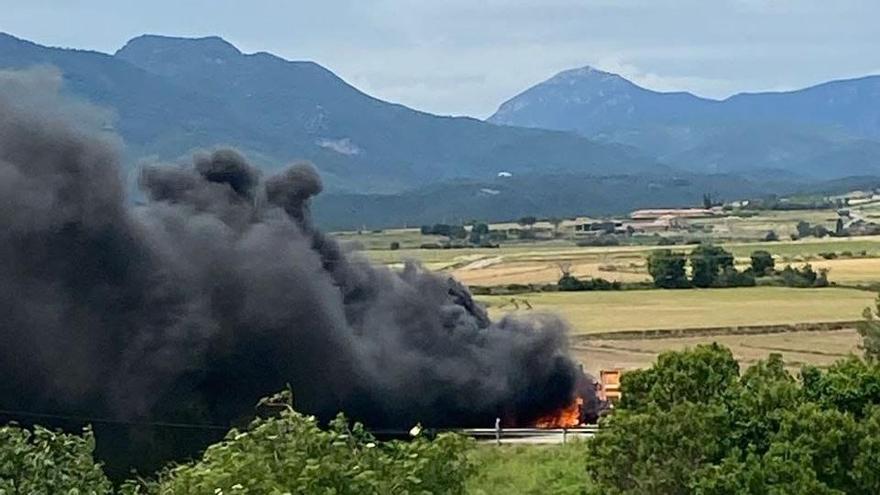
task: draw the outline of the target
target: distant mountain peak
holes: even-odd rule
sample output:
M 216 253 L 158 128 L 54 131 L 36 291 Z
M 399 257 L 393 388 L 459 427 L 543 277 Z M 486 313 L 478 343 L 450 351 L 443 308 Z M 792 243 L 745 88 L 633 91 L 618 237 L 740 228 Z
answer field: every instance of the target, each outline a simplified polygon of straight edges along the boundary
M 218 36 L 212 36 L 196 38 L 175 37 L 150 34 L 146 34 L 134 38 L 128 41 L 121 49 L 117 51 L 115 55 L 125 58 L 129 55 L 136 54 L 142 57 L 146 56 L 150 57 L 183 54 L 190 56 L 197 55 L 205 58 L 218 59 L 241 56 L 242 52 L 229 42 Z
M 568 81 L 588 79 L 604 79 L 608 78 L 619 79 L 624 79 L 623 77 L 617 74 L 601 70 L 589 65 L 581 67 L 565 70 L 558 73 L 548 81 Z
M 496 113 L 487 120 L 499 124 L 529 127 L 547 127 L 546 122 L 553 119 L 553 115 L 566 114 L 575 115 L 567 121 L 552 126 L 553 130 L 580 131 L 578 119 L 587 117 L 593 124 L 592 132 L 603 125 L 607 119 L 629 119 L 636 114 L 645 97 L 656 93 L 635 84 L 620 75 L 598 69 L 589 65 L 560 72 L 543 82 L 524 91 L 501 105 Z

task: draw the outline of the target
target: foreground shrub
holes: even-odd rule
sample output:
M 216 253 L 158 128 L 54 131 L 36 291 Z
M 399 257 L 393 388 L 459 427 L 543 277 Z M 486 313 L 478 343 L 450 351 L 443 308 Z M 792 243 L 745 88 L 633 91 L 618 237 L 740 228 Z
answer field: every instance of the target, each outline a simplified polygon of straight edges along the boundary
M 358 423 L 351 427 L 341 415 L 331 423 L 328 430 L 321 429 L 314 418 L 297 413 L 289 405 L 283 407 L 276 417 L 255 419 L 246 431 L 232 430 L 223 441 L 208 448 L 199 461 L 165 470 L 155 481 L 132 483 L 125 487 L 128 493 L 181 494 L 333 494 L 337 495 L 442 493 L 447 494 L 462 494 L 473 467 L 468 456 L 470 440 L 456 435 L 441 435 L 432 440 L 419 437 L 411 441 L 379 442 Z
M 725 410 L 718 405 L 679 403 L 668 410 L 650 409 L 644 411 L 622 410 L 607 418 L 599 432 L 589 443 L 588 477 L 596 484 L 593 492 L 597 495 L 625 495 L 690 493 L 688 489 L 694 473 L 705 465 L 720 462 L 724 457 L 727 450 L 725 443 L 728 431 Z
M 86 429 L 81 436 L 52 431 L 39 427 L 31 429 L 22 428 L 14 424 L 0 427 L 0 495 L 25 494 L 53 494 L 102 495 L 112 493 L 112 485 L 103 472 L 100 465 L 95 462 L 93 456 L 95 444 L 94 437 L 90 429 Z

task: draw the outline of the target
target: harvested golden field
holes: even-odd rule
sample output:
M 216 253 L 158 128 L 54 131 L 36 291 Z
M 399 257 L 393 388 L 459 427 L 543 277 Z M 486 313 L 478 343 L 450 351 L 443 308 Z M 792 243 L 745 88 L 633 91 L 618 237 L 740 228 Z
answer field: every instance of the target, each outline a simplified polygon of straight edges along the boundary
M 660 248 L 655 246 L 580 247 L 568 245 L 561 241 L 506 245 L 499 248 L 439 249 L 422 249 L 404 248 L 399 250 L 369 249 L 362 253 L 374 261 L 398 267 L 404 260 L 417 260 L 432 270 L 443 271 L 470 285 L 493 286 L 513 284 L 537 284 L 554 283 L 559 279 L 561 266 L 567 266 L 576 277 L 598 277 L 613 281 L 638 282 L 649 280 L 645 263 L 651 251 Z M 731 243 L 722 245 L 737 257 L 737 266 L 742 269 L 748 265 L 750 254 L 756 250 L 767 250 L 776 256 L 778 268 L 788 263 L 797 265 L 807 262 L 818 268 L 828 268 L 830 281 L 844 284 L 880 282 L 880 236 L 845 239 L 813 239 L 767 243 Z M 825 253 L 850 253 L 859 255 L 864 252 L 864 257 L 826 260 L 819 255 Z M 674 246 L 676 251 L 689 252 L 694 246 Z M 380 234 L 372 234 L 375 238 L 383 237 L 381 241 L 371 241 L 384 244 L 387 240 Z M 357 236 L 345 235 L 349 241 Z
M 811 331 L 764 334 L 704 336 L 698 337 L 651 339 L 592 339 L 576 344 L 573 349 L 574 355 L 590 373 L 596 374 L 602 369 L 620 368 L 625 369 L 645 368 L 653 364 L 658 354 L 665 351 L 680 350 L 702 344 L 716 342 L 730 348 L 743 367 L 749 366 L 773 353 L 780 353 L 790 368 L 800 368 L 804 363 L 824 367 L 849 354 L 858 352 L 859 336 L 855 330 Z
M 709 327 L 783 324 L 858 320 L 864 307 L 871 306 L 876 295 L 866 291 L 836 288 L 816 289 L 802 289 L 767 287 L 756 288 L 619 291 L 534 293 L 514 296 L 480 296 L 479 300 L 488 305 L 492 318 L 498 318 L 508 314 L 526 314 L 530 312 L 548 312 L 559 314 L 570 323 L 575 334 L 630 330 L 704 328 Z M 531 311 L 523 301 L 532 306 Z
M 467 285 L 492 286 L 514 284 L 549 284 L 556 283 L 561 275 L 561 269 L 558 263 L 534 261 L 508 262 L 498 261 L 491 264 L 481 265 L 468 265 L 450 272 L 454 277 Z M 650 281 L 644 261 L 639 258 L 630 262 L 613 261 L 593 262 L 586 261 L 569 263 L 564 264 L 572 275 L 581 278 L 601 278 L 612 281 L 629 282 L 639 282 Z
M 582 253 L 578 256 L 570 253 L 558 262 L 538 258 L 535 254 L 481 257 L 470 262 L 463 256 L 453 268 L 448 270 L 451 275 L 468 285 L 491 286 L 514 284 L 546 284 L 555 283 L 561 275 L 560 265 L 568 267 L 572 275 L 581 278 L 603 278 L 610 281 L 631 282 L 641 282 L 650 281 L 646 259 L 647 253 L 610 252 L 606 254 Z M 862 258 L 825 260 L 811 255 L 809 261 L 801 262 L 806 256 L 792 256 L 789 263 L 777 258 L 777 267 L 781 268 L 788 263 L 800 267 L 807 262 L 817 269 L 827 269 L 830 282 L 841 284 L 866 284 L 880 281 L 880 258 Z M 737 269 L 746 269 L 749 264 L 749 257 L 739 257 L 737 261 Z
M 814 269 L 825 269 L 829 270 L 828 276 L 830 281 L 842 284 L 855 284 L 876 282 L 880 281 L 880 258 L 858 258 L 856 259 L 841 259 L 810 261 Z

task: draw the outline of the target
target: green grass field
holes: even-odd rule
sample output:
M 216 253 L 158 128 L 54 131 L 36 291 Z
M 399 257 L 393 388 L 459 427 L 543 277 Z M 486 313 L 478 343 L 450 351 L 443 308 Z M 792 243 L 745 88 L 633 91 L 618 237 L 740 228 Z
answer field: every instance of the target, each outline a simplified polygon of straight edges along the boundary
M 871 305 L 876 295 L 870 292 L 851 289 L 802 289 L 767 287 L 754 288 L 581 292 L 538 293 L 514 296 L 517 300 L 527 300 L 534 308 L 527 311 L 522 303 L 517 311 L 511 303 L 511 296 L 482 296 L 477 299 L 488 305 L 491 315 L 496 318 L 509 314 L 526 315 L 531 312 L 551 312 L 560 315 L 570 323 L 574 334 L 629 330 L 699 328 L 722 326 L 763 325 L 858 320 L 864 308 Z
M 478 445 L 472 455 L 478 471 L 468 481 L 466 493 L 470 495 L 542 495 L 546 494 L 573 495 L 585 493 L 587 489 L 586 465 L 587 455 L 584 443 L 575 441 L 565 445 L 532 445 L 510 446 Z

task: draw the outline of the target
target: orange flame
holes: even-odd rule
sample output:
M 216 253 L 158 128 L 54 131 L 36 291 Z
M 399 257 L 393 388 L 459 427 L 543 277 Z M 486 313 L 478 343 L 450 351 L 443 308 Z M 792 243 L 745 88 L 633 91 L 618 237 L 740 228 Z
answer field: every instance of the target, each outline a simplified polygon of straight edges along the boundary
M 581 397 L 577 397 L 573 402 L 564 408 L 539 418 L 535 423 L 535 427 L 540 428 L 570 428 L 580 426 L 581 409 L 584 401 Z

